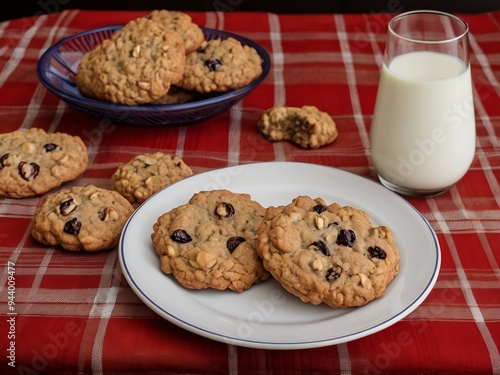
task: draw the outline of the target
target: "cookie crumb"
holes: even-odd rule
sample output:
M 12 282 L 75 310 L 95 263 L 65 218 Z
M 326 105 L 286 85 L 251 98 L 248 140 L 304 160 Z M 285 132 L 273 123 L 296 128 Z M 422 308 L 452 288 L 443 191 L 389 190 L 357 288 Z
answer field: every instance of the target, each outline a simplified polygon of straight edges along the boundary
M 308 149 L 322 147 L 332 143 L 337 138 L 338 134 L 335 122 L 328 113 L 321 111 L 316 106 L 290 107 L 282 106 L 280 107 L 273 107 L 264 112 L 258 122 L 257 126 L 259 133 L 269 140 L 274 142 L 279 141 L 290 141 L 300 147 Z

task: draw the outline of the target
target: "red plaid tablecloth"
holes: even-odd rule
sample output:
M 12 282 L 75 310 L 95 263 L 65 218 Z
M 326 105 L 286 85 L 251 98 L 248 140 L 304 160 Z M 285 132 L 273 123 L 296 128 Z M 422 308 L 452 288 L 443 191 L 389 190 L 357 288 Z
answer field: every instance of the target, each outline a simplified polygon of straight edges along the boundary
M 468 174 L 448 192 L 430 199 L 409 199 L 436 231 L 442 250 L 442 266 L 436 285 L 425 301 L 406 318 L 384 330 L 361 339 L 334 346 L 301 350 L 268 350 L 239 347 L 209 340 L 186 331 L 157 316 L 133 293 L 122 274 L 116 249 L 92 254 L 72 253 L 42 246 L 30 237 L 30 221 L 39 198 L 17 199 L 0 198 L 0 373 L 19 374 L 184 373 L 243 374 L 283 373 L 376 374 L 385 373 L 500 374 L 500 52 L 500 12 L 462 16 L 470 24 L 471 58 L 477 122 L 477 153 Z M 72 184 L 92 184 L 110 188 L 110 177 L 116 168 L 134 155 L 159 150 L 179 155 L 197 172 L 257 161 L 300 161 L 336 167 L 377 180 L 369 156 L 368 136 L 385 41 L 388 14 L 336 15 L 280 15 L 264 13 L 191 13 L 199 25 L 235 32 L 256 41 L 268 50 L 273 66 L 266 80 L 236 107 L 201 124 L 186 127 L 146 128 L 103 123 L 70 108 L 50 93 L 37 81 L 36 62 L 43 52 L 61 38 L 95 27 L 125 22 L 146 12 L 67 11 L 0 23 L 0 127 L 2 132 L 34 126 L 81 136 L 89 148 L 90 164 L 84 175 Z M 288 143 L 269 143 L 256 132 L 256 123 L 262 111 L 276 105 L 302 106 L 308 103 L 328 112 L 335 119 L 340 135 L 332 145 L 316 150 L 302 150 Z M 14 290 L 15 306 L 10 304 Z

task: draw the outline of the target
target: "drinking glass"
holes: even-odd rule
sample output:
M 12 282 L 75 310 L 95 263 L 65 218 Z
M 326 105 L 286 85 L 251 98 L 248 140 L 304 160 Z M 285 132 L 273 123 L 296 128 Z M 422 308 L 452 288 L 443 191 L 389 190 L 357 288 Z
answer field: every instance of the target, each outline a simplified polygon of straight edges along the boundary
M 397 15 L 389 21 L 384 57 L 370 132 L 370 152 L 373 163 L 382 184 L 394 191 L 404 195 L 426 197 L 444 192 L 462 178 L 469 168 L 474 157 L 476 132 L 469 55 L 468 25 L 460 18 L 444 12 L 423 10 L 407 12 Z

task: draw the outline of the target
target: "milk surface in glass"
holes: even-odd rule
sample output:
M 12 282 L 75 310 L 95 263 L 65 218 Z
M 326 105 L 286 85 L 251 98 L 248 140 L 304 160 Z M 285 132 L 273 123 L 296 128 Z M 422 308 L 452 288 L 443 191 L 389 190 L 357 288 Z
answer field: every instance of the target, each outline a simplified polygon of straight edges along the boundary
M 443 53 L 420 51 L 400 55 L 391 60 L 388 67 L 384 64 L 382 68 L 370 137 L 373 163 L 382 178 L 401 187 L 412 189 L 431 190 L 451 186 L 465 174 L 473 160 L 475 149 L 475 123 L 470 70 L 460 59 Z

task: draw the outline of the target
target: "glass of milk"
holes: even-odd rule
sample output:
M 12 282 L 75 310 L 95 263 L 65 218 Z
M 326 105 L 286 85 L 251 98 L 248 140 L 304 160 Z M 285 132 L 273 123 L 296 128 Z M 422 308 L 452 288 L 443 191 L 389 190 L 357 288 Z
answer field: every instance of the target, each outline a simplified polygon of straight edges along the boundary
M 468 25 L 461 19 L 453 15 L 436 11 L 421 10 L 398 14 L 389 22 L 387 38 L 370 135 L 370 152 L 373 163 L 382 184 L 394 191 L 404 195 L 426 197 L 444 192 L 462 178 L 471 165 L 475 152 L 476 132 L 469 56 Z

